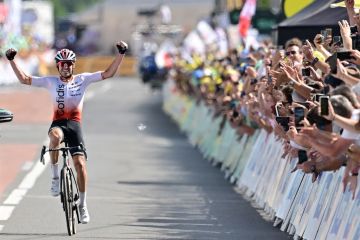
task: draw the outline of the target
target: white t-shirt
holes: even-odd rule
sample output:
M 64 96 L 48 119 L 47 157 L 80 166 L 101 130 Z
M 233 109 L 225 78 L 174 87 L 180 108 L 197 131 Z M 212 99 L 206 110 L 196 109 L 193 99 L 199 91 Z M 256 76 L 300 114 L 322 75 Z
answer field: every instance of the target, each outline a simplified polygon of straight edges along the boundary
M 32 77 L 32 81 L 31 85 L 33 86 L 46 88 L 50 93 L 52 100 L 54 113 L 53 114 L 53 121 L 66 119 L 81 122 L 83 103 L 85 90 L 91 83 L 96 82 L 102 80 L 101 71 L 93 73 L 85 73 L 74 75 L 72 80 L 67 83 L 60 80 L 59 76 L 37 77 Z
M 344 129 L 341 135 L 341 137 L 346 138 L 344 139 L 358 140 L 360 138 L 360 134 L 355 132 L 347 131 L 349 130 Z M 354 120 L 358 121 L 359 120 L 360 110 L 360 109 L 356 109 L 352 111 L 352 114 L 351 119 Z

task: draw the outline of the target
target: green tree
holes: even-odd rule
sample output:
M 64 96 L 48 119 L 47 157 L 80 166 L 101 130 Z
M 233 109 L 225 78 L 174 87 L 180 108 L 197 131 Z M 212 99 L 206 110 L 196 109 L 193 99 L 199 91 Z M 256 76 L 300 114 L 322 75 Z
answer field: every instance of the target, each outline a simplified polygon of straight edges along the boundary
M 80 11 L 85 9 L 93 4 L 103 1 L 104 0 L 48 0 L 53 3 L 54 9 L 55 19 L 57 19 L 61 17 L 64 17 L 72 13 Z

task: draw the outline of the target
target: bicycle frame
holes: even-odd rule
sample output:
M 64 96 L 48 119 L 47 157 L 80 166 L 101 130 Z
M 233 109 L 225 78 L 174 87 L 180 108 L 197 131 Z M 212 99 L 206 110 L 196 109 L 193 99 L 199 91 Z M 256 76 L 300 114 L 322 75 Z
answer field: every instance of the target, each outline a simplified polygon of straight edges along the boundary
M 85 148 L 81 145 L 76 147 L 69 147 L 65 141 L 65 147 L 54 149 L 47 149 L 44 145 L 42 149 L 40 161 L 45 165 L 44 155 L 46 152 L 59 151 L 62 153 L 63 164 L 60 175 L 60 197 L 63 207 L 64 212 L 65 210 L 66 221 L 68 233 L 70 236 L 76 233 L 75 219 L 74 215 L 74 211 L 76 212 L 77 220 L 80 225 L 80 220 L 78 206 L 79 194 L 79 190 L 78 185 L 76 181 L 74 173 L 70 165 L 69 160 L 68 154 L 69 150 L 74 149 L 78 149 L 83 150 L 86 158 L 87 158 L 86 152 Z

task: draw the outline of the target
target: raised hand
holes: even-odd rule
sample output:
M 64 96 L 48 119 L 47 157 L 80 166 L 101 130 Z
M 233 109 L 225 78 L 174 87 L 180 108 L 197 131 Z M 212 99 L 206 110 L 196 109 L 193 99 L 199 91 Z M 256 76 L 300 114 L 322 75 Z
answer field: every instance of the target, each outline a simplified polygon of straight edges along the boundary
M 16 56 L 17 52 L 15 49 L 11 48 L 6 51 L 6 56 L 9 61 L 10 61 L 14 60 L 15 56 Z
M 360 65 L 360 51 L 356 50 L 350 50 L 351 54 L 351 57 L 353 57 L 353 59 L 349 59 L 349 61 L 358 65 Z
M 353 0 L 345 0 L 345 4 L 346 8 L 353 9 L 354 9 L 354 7 L 355 1 Z
M 314 59 L 313 50 L 313 49 L 310 42 L 307 40 L 306 39 L 306 44 L 302 46 L 302 50 L 306 59 L 309 61 L 312 61 Z
M 121 41 L 117 43 L 116 46 L 120 54 L 125 54 L 125 53 L 128 49 L 128 44 L 126 42 L 122 41 Z

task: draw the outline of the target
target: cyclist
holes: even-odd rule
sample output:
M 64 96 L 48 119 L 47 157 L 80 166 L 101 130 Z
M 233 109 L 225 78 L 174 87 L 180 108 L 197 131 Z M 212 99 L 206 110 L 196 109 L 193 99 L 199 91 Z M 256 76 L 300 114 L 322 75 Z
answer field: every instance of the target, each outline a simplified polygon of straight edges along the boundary
M 38 87 L 44 87 L 50 92 L 53 105 L 53 120 L 49 129 L 48 134 L 50 141 L 49 148 L 58 148 L 65 137 L 70 147 L 74 147 L 84 144 L 81 127 L 81 122 L 84 94 L 86 87 L 92 83 L 100 81 L 114 76 L 128 48 L 125 42 L 121 41 L 116 44 L 119 53 L 105 71 L 100 71 L 92 73 L 84 73 L 73 76 L 73 71 L 75 67 L 76 55 L 72 50 L 64 49 L 58 51 L 55 57 L 56 66 L 60 76 L 37 77 L 28 75 L 21 70 L 14 60 L 17 51 L 11 48 L 6 51 L 6 56 L 9 61 L 14 72 L 21 83 Z M 79 205 L 80 215 L 80 221 L 83 223 L 88 223 L 90 218 L 86 202 L 86 191 L 87 175 L 84 152 L 77 150 L 70 151 L 76 171 L 80 194 L 80 201 Z M 54 196 L 58 196 L 60 192 L 60 184 L 58 160 L 58 152 L 50 152 L 52 174 L 51 193 Z

